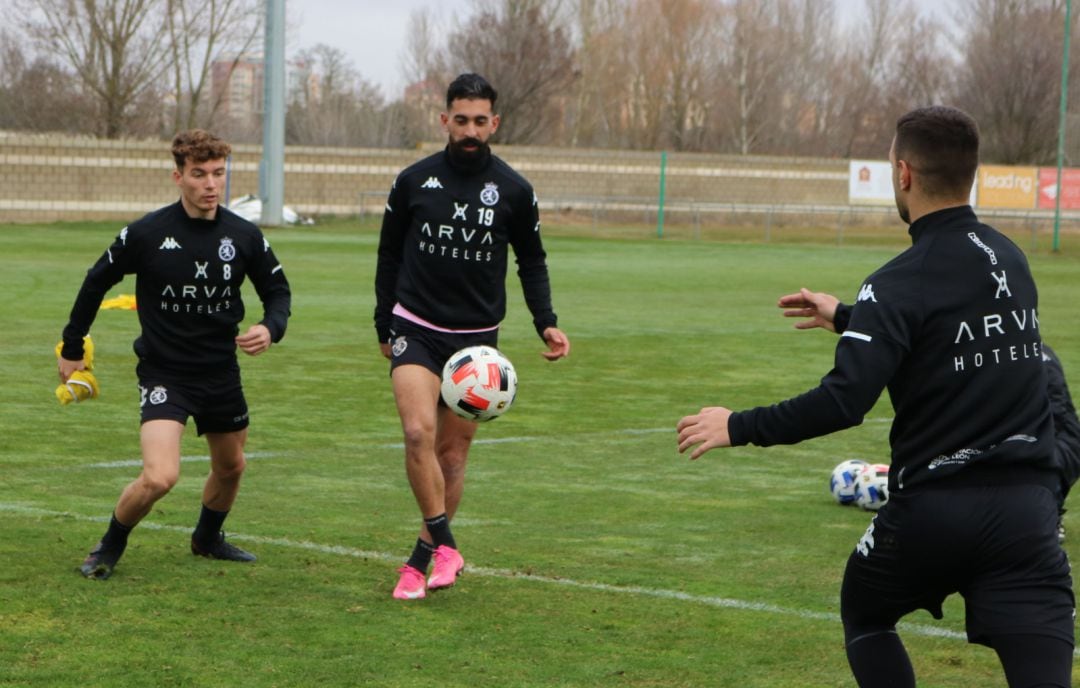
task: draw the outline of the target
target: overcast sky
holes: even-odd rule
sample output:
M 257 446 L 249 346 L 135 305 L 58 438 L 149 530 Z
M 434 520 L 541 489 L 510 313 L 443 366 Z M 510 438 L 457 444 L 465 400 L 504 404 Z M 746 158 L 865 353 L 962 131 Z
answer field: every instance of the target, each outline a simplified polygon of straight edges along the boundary
M 470 0 L 308 0 L 301 2 L 286 0 L 289 29 L 287 50 L 290 56 L 299 50 L 323 43 L 344 50 L 364 78 L 379 86 L 388 100 L 396 99 L 405 85 L 400 72 L 410 14 L 416 9 L 430 9 L 438 17 L 449 21 L 458 13 L 467 14 L 471 6 Z M 942 20 L 947 20 L 955 8 L 966 0 L 913 0 L 923 13 L 932 14 Z M 842 19 L 860 14 L 867 0 L 835 0 L 838 14 Z

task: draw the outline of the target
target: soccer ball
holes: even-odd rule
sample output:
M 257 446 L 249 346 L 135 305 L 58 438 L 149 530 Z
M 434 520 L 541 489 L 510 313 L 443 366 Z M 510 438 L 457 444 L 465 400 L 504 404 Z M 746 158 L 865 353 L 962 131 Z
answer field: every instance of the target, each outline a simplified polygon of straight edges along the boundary
M 856 498 L 855 490 L 858 477 L 864 468 L 868 466 L 868 462 L 858 459 L 848 459 L 838 464 L 832 471 L 829 484 L 832 495 L 839 504 L 846 505 L 854 503 Z
M 517 376 L 512 363 L 495 348 L 483 345 L 467 347 L 456 352 L 447 361 L 442 371 L 441 395 L 448 407 L 461 417 L 475 421 L 488 421 L 503 415 L 511 406 L 516 396 Z
M 889 466 L 885 464 L 871 464 L 860 473 L 856 482 L 855 495 L 855 502 L 864 509 L 874 511 L 880 509 L 888 500 L 888 482 Z

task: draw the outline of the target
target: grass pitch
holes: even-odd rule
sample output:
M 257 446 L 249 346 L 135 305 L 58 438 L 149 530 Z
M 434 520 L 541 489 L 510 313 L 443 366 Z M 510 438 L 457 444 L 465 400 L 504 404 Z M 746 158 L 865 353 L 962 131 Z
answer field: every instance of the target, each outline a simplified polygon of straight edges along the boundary
M 675 421 L 707 404 L 743 407 L 777 401 L 810 388 L 831 365 L 834 338 L 824 332 L 796 332 L 775 306 L 775 297 L 804 285 L 852 299 L 864 277 L 904 246 L 901 228 L 894 246 L 707 242 L 678 239 L 585 238 L 552 227 L 547 240 L 557 313 L 574 346 L 569 360 L 544 362 L 514 276 L 501 345 L 521 378 L 516 406 L 506 417 L 481 427 L 455 532 L 468 566 L 458 585 L 415 604 L 395 601 L 389 595 L 417 532 L 417 513 L 404 476 L 398 420 L 371 323 L 377 229 L 370 222 L 268 232 L 294 288 L 294 314 L 285 340 L 264 356 L 240 360 L 252 416 L 249 471 L 227 528 L 231 538 L 260 555 L 255 565 L 239 565 L 193 558 L 186 548 L 207 467 L 205 444 L 188 429 L 180 482 L 133 534 L 128 551 L 109 582 L 84 581 L 74 569 L 101 534 L 120 490 L 138 473 L 137 392 L 131 343 L 138 330 L 133 312 L 102 311 L 93 330 L 102 398 L 70 408 L 56 404 L 53 349 L 86 269 L 113 238 L 119 224 L 0 227 L 0 264 L 5 286 L 0 371 L 6 387 L 0 450 L 0 686 L 647 686 L 818 687 L 851 685 L 838 617 L 838 589 L 845 559 L 871 518 L 867 513 L 833 504 L 826 488 L 830 470 L 841 458 L 885 459 L 891 408 L 883 399 L 861 427 L 792 447 L 721 449 L 693 463 L 675 453 Z M 993 651 L 963 642 L 962 603 L 951 598 L 941 623 L 919 612 L 902 629 L 921 683 L 929 688 L 1005 685 Z M 1063 255 L 1030 254 L 1040 286 L 1042 331 L 1074 377 L 1080 368 L 1080 322 L 1070 310 L 1080 265 L 1067 243 Z M 1070 552 L 1080 545 L 1078 510 L 1069 513 Z M 247 289 L 249 313 L 258 314 L 257 298 Z M 134 292 L 128 280 L 111 294 Z

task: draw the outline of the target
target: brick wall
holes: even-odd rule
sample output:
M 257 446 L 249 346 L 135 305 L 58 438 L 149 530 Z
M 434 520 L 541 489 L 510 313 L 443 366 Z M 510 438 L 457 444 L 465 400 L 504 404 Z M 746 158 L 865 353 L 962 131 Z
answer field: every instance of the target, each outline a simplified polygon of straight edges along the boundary
M 99 139 L 0 133 L 0 222 L 81 221 L 103 219 L 126 221 L 177 199 L 168 141 L 104 141 Z M 672 206 L 722 204 L 805 205 L 838 206 L 847 204 L 847 161 L 811 159 L 729 156 L 679 153 L 666 156 L 666 201 Z M 533 183 L 543 206 L 563 208 L 655 204 L 659 197 L 661 153 L 519 147 L 497 147 L 495 151 Z M 365 211 L 380 212 L 394 177 L 404 167 L 441 146 L 433 143 L 417 150 L 287 147 L 285 159 L 285 203 L 303 215 L 350 215 Z M 230 163 L 229 194 L 232 199 L 257 192 L 261 146 L 236 144 Z

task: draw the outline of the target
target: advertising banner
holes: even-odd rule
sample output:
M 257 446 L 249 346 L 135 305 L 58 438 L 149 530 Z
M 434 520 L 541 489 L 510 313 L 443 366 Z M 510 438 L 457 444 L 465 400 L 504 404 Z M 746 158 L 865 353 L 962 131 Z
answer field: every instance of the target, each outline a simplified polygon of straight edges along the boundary
M 889 161 L 851 160 L 849 164 L 849 205 L 871 205 L 892 206 L 896 203 L 892 184 L 892 167 Z M 969 202 L 973 207 L 979 195 L 979 180 L 978 176 L 972 186 Z M 1033 207 L 1034 198 L 1031 203 L 1028 207 Z
M 1080 169 L 1070 168 L 1062 169 L 1061 199 L 1060 208 L 1064 210 L 1073 210 L 1080 209 Z M 1059 192 L 1056 168 L 1044 168 L 1039 169 L 1039 181 L 1038 208 L 1054 210 L 1056 204 L 1056 198 Z
M 894 205 L 894 198 L 891 177 L 891 164 L 886 161 L 851 160 L 849 164 L 849 203 L 855 205 Z
M 1035 209 L 1039 175 L 1039 168 L 991 165 L 983 165 L 978 168 L 977 179 L 979 207 L 994 208 Z

